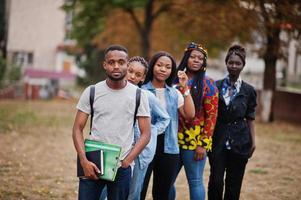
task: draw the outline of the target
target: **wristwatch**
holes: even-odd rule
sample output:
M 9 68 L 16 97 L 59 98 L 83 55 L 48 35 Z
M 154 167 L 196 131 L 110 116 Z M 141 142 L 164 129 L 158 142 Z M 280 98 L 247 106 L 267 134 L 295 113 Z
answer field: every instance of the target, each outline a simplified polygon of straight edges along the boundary
M 183 97 L 185 97 L 189 95 L 190 94 L 190 90 L 189 89 L 187 90 L 183 93 Z

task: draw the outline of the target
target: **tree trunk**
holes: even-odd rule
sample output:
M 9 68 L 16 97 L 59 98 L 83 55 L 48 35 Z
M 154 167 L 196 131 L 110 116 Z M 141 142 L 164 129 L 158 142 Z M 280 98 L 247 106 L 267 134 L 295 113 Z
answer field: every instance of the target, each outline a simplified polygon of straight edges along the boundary
M 147 59 L 151 58 L 150 57 L 150 39 L 149 34 L 150 36 L 150 30 L 144 30 L 143 33 L 140 34 L 141 42 L 141 46 L 142 56 Z
M 153 13 L 153 0 L 149 0 L 146 5 L 145 7 L 145 11 L 144 24 L 143 30 L 140 35 L 141 39 L 141 44 L 142 56 L 148 59 L 149 57 L 150 59 L 150 35 L 153 22 L 154 18 Z
M 274 119 L 274 111 L 273 113 L 274 105 L 274 94 L 276 87 L 276 63 L 277 61 L 280 44 L 280 29 L 273 29 L 271 28 L 266 31 L 268 31 L 267 38 L 267 47 L 264 56 L 265 67 L 264 74 L 264 79 L 262 95 L 261 101 L 263 109 L 261 115 L 261 119 L 266 122 L 272 122 Z
M 6 1 L 1 1 L 0 4 L 0 50 L 3 58 L 6 58 L 6 45 L 7 29 L 7 25 L 5 13 L 6 9 Z

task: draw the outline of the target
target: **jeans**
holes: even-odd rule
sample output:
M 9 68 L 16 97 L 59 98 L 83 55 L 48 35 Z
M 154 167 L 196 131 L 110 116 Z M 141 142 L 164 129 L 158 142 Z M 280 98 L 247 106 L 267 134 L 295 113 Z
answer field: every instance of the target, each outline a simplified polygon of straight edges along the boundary
M 140 200 L 140 196 L 144 180 L 145 175 L 147 170 L 147 167 L 146 167 L 142 169 L 140 167 L 138 158 L 136 158 L 134 167 L 133 174 L 130 184 L 129 195 L 127 199 L 128 200 Z M 106 200 L 107 194 L 107 189 L 105 186 L 99 199 L 100 200 Z
M 236 154 L 230 150 L 225 148 L 219 152 L 214 151 L 209 154 L 210 172 L 208 188 L 208 200 L 238 200 L 239 198 L 244 174 L 246 165 L 248 161 L 248 158 Z M 225 174 L 225 188 L 224 197 L 223 199 L 224 179 Z
M 133 176 L 130 185 L 130 190 L 128 200 L 140 200 L 140 196 L 145 175 L 147 170 L 147 166 L 142 169 L 140 167 L 138 158 L 136 158 L 135 163 L 134 169 L 133 172 Z
M 79 184 L 79 192 L 78 199 L 81 200 L 99 200 L 101 194 L 104 187 L 107 186 L 108 196 L 108 200 L 126 200 L 128 196 L 129 192 L 129 186 L 131 178 L 131 167 L 126 168 L 122 168 L 120 167 L 117 172 L 117 174 L 114 182 L 98 179 L 100 180 L 81 179 L 83 178 L 80 179 Z
M 180 162 L 178 170 L 178 174 L 180 171 L 182 166 L 184 165 L 184 168 L 187 180 L 188 180 L 190 196 L 190 200 L 205 200 L 205 188 L 203 182 L 203 174 L 206 161 L 206 157 L 201 160 L 197 161 L 194 160 L 194 156 L 195 152 L 194 150 L 186 150 L 180 149 Z M 170 192 L 170 199 L 175 197 L 175 190 L 173 187 Z

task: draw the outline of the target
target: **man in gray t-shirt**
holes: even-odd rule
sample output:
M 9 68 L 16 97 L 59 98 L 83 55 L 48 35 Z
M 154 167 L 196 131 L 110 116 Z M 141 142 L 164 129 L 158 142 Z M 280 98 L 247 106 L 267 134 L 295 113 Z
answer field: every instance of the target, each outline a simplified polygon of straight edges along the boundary
M 141 95 L 140 104 L 137 114 L 137 121 L 142 134 L 140 138 L 133 147 L 134 138 L 133 129 L 133 124 L 135 108 L 136 92 L 137 87 L 129 83 L 124 79 L 127 71 L 127 62 L 128 56 L 127 51 L 124 47 L 117 45 L 111 45 L 105 52 L 105 59 L 103 66 L 107 74 L 106 80 L 95 84 L 95 94 L 93 106 L 94 114 L 90 139 L 102 141 L 107 143 L 120 145 L 122 147 L 121 166 L 118 170 L 115 181 L 111 182 L 98 179 L 96 174 L 99 170 L 94 163 L 87 160 L 85 153 L 84 146 L 83 129 L 91 112 L 89 99 L 90 93 L 89 87 L 83 92 L 77 105 L 77 112 L 73 128 L 73 141 L 86 177 L 87 178 L 80 178 L 79 187 L 79 199 L 93 199 L 98 200 L 103 188 L 106 184 L 108 191 L 108 199 L 127 199 L 131 176 L 131 165 L 134 160 L 147 144 L 150 138 L 150 117 L 148 99 L 142 91 Z

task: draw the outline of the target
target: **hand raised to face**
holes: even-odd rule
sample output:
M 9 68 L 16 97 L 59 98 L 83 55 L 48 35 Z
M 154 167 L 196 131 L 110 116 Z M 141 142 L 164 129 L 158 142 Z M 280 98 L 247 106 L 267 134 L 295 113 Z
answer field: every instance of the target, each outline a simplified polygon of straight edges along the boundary
M 188 82 L 188 78 L 187 74 L 183 71 L 178 71 L 178 74 L 177 74 L 179 82 L 179 86 L 184 88 L 186 87 Z

